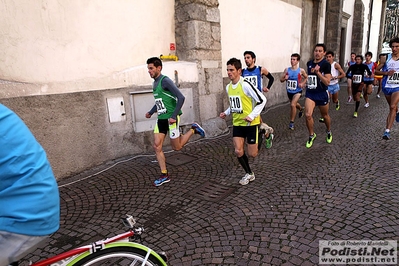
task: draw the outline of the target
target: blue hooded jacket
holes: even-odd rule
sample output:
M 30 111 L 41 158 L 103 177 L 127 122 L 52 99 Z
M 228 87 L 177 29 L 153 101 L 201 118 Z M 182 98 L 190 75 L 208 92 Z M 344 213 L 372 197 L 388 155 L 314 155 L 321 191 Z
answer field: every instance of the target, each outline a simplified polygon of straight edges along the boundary
M 35 236 L 44 236 L 53 233 L 58 230 L 60 221 L 60 203 L 58 186 L 45 152 L 23 121 L 12 111 L 0 103 L 0 230 L 20 234 Z

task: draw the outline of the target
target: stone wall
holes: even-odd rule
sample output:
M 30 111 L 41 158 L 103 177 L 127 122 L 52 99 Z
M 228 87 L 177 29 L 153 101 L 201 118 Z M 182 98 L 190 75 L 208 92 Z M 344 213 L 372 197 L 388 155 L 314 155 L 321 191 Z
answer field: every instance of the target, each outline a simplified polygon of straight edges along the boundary
M 129 103 L 129 88 L 90 92 L 82 92 L 67 94 L 59 94 L 1 99 L 1 103 L 5 105 L 17 113 L 30 129 L 36 138 L 46 151 L 56 177 L 61 178 L 99 164 L 112 158 L 122 157 L 134 153 L 143 153 L 151 146 L 149 134 L 137 134 L 132 131 L 131 112 L 127 110 L 125 122 L 109 123 L 106 101 L 108 97 L 121 96 L 125 103 Z
M 221 40 L 220 17 L 217 0 L 198 0 L 194 1 L 180 0 L 175 0 L 175 15 L 176 53 L 180 59 L 197 63 L 199 80 L 198 87 L 199 107 L 195 110 L 199 112 L 200 120 L 204 122 L 209 119 L 213 119 L 223 106 L 222 95 L 223 90 L 221 89 L 223 85 L 221 59 Z

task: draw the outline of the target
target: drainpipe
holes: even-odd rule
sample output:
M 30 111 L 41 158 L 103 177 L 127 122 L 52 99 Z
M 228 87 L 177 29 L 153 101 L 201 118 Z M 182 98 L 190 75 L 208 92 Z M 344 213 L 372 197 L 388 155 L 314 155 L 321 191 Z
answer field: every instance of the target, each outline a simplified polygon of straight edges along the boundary
M 385 31 L 386 16 L 387 0 L 383 0 L 382 3 L 381 15 L 380 24 L 379 36 L 378 49 L 378 54 L 380 54 L 381 53 L 382 45 L 384 41 L 385 37 L 384 35 Z
M 370 3 L 369 17 L 368 26 L 368 32 L 367 41 L 366 52 L 370 51 L 369 50 L 371 30 L 372 15 L 373 11 L 373 1 L 375 0 L 371 0 Z

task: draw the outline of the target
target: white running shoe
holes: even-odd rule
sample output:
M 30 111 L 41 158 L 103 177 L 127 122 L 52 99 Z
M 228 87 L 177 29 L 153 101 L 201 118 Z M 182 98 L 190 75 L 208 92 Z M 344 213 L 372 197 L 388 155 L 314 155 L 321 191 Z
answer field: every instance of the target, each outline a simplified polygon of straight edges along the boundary
M 246 175 L 238 182 L 242 185 L 246 185 L 251 181 L 255 180 L 255 176 L 254 173 L 248 174 L 247 172 Z
M 353 100 L 352 96 L 349 96 L 347 102 L 348 103 L 349 103 Z
M 370 107 L 369 106 L 369 103 L 368 102 L 363 106 L 366 108 Z

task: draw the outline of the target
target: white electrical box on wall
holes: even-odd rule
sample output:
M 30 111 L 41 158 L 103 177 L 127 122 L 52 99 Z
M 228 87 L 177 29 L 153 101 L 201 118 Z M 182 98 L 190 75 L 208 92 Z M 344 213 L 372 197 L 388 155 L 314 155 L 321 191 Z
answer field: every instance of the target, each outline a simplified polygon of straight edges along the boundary
M 117 122 L 126 121 L 126 115 L 125 106 L 124 102 L 123 97 L 114 97 L 110 98 L 107 98 L 107 103 L 109 119 L 110 123 L 114 123 Z

